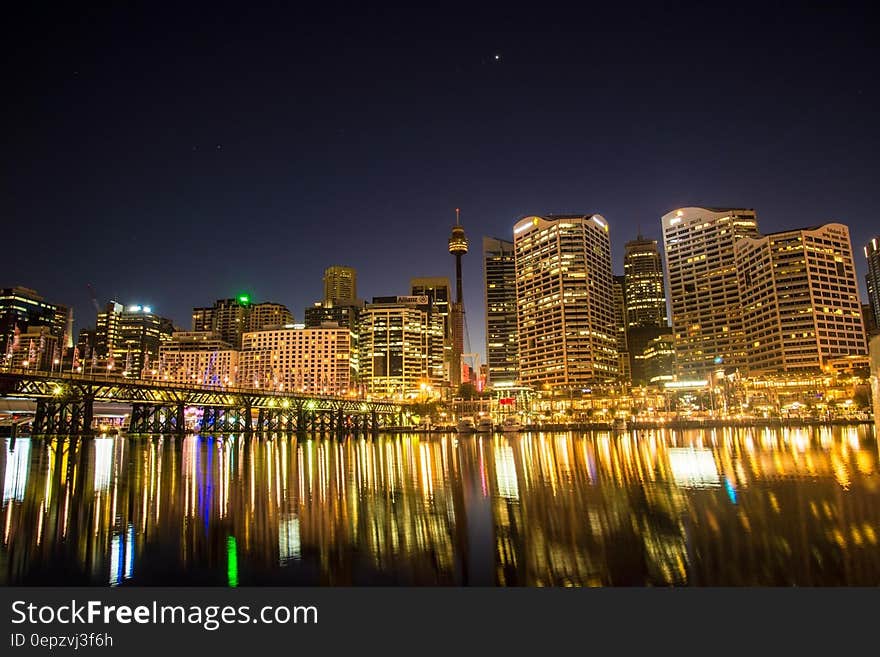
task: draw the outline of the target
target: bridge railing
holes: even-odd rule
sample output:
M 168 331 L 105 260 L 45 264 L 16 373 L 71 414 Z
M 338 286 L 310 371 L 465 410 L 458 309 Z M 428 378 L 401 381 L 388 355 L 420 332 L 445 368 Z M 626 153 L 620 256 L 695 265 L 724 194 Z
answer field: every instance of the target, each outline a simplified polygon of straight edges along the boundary
M 60 379 L 74 382 L 86 382 L 98 384 L 118 384 L 172 390 L 183 390 L 251 396 L 257 395 L 283 398 L 304 397 L 311 399 L 362 401 L 367 402 L 386 402 L 404 404 L 405 402 L 391 398 L 359 395 L 355 396 L 335 394 L 321 394 L 295 390 L 275 390 L 268 388 L 241 387 L 237 386 L 194 384 L 158 379 L 149 379 L 129 377 L 119 374 L 102 373 L 98 374 L 73 373 L 68 371 L 53 371 L 29 368 L 2 367 L 0 373 L 39 378 Z

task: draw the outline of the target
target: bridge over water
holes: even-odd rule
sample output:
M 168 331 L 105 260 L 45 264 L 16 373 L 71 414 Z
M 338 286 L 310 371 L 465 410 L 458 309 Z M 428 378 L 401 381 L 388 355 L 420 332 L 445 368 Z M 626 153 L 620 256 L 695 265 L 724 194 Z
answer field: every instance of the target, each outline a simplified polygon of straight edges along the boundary
M 243 388 L 192 385 L 162 381 L 130 379 L 121 376 L 39 372 L 12 369 L 0 371 L 0 397 L 32 400 L 36 402 L 32 425 L 33 435 L 87 435 L 93 432 L 95 403 L 122 403 L 132 405 L 128 433 L 186 433 L 185 410 L 189 407 L 201 408 L 203 430 L 215 433 L 292 432 L 373 432 L 403 424 L 405 405 L 397 402 L 359 399 L 350 397 L 302 394 Z

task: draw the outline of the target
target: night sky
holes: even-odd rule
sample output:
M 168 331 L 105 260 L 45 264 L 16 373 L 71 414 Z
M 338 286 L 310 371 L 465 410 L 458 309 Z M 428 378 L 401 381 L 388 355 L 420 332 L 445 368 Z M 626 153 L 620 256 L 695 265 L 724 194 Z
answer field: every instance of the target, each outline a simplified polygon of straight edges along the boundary
M 471 350 L 484 352 L 481 236 L 511 237 L 513 222 L 527 213 L 599 212 L 610 222 L 616 272 L 622 272 L 622 245 L 638 231 L 659 239 L 661 214 L 684 205 L 755 207 L 763 232 L 837 220 L 850 225 L 860 280 L 865 270 L 861 247 L 880 227 L 876 212 L 878 171 L 878 23 L 866 7 L 840 8 L 837 3 L 781 4 L 770 10 L 734 3 L 708 10 L 702 3 L 560 7 L 541 2 L 523 8 L 483 9 L 445 4 L 432 9 L 330 5 L 308 10 L 277 4 L 86 7 L 84 2 L 4 17 L 0 287 L 19 284 L 35 288 L 49 300 L 75 306 L 77 328 L 95 323 L 87 284 L 92 283 L 100 302 L 146 303 L 188 329 L 192 307 L 248 291 L 254 299 L 284 302 L 301 321 L 304 307 L 321 298 L 323 268 L 335 263 L 358 269 L 360 297 L 407 293 L 410 276 L 455 275 L 446 244 L 457 206 L 472 246 L 463 268 Z

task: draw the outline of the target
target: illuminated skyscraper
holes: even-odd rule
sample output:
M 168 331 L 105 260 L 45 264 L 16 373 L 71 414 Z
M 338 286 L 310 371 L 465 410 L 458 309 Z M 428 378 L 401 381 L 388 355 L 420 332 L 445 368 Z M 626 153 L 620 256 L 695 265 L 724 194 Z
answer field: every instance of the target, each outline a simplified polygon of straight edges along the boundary
M 486 353 L 488 364 L 488 383 L 492 385 L 499 383 L 515 383 L 518 379 L 518 352 L 516 278 L 514 247 L 513 242 L 484 236 L 483 243 L 484 276 L 486 319 Z
M 237 349 L 241 346 L 241 336 L 248 327 L 248 321 L 251 305 L 250 295 L 242 294 L 237 297 L 217 300 L 212 307 L 193 308 L 192 331 L 213 331 L 221 340 L 230 344 Z
M 324 273 L 324 305 L 355 305 L 357 301 L 357 277 L 355 269 L 347 266 L 336 265 L 327 268 Z
M 82 363 L 91 358 L 93 350 L 95 349 L 96 341 L 96 329 L 90 328 L 83 328 L 79 330 L 77 342 L 76 344 L 78 356 Z
M 514 246 L 516 275 L 520 379 L 523 384 L 580 393 L 582 386 L 614 382 L 618 376 L 612 265 L 608 223 L 600 214 L 527 216 L 514 225 Z
M 735 246 L 736 260 L 742 303 L 749 371 L 753 374 L 822 372 L 831 361 L 867 355 L 853 255 L 848 228 L 844 224 L 830 223 L 818 227 L 785 231 L 741 240 Z
M 118 341 L 119 329 L 119 323 L 124 307 L 116 301 L 111 301 L 97 314 L 94 344 L 94 350 L 96 358 L 102 360 L 110 358 L 114 348 Z
M 360 315 L 360 372 L 361 382 L 367 394 L 383 397 L 399 397 L 418 396 L 428 385 L 434 390 L 439 390 L 443 383 L 443 324 L 441 315 L 429 313 L 428 298 L 400 297 L 375 297 L 372 303 L 366 304 Z
M 304 323 L 306 328 L 316 328 L 329 323 L 334 323 L 341 327 L 345 327 L 351 329 L 356 335 L 358 328 L 358 323 L 360 311 L 363 306 L 324 306 L 321 302 L 316 302 L 313 306 L 305 309 L 304 316 Z
M 112 300 L 97 317 L 96 326 L 95 351 L 97 357 L 109 372 L 132 378 L 148 377 L 153 369 L 158 369 L 160 345 L 170 339 L 173 332 L 173 324 L 170 319 L 159 316 L 153 312 L 151 307 L 135 304 L 125 307 Z
M 644 385 L 660 386 L 667 381 L 673 380 L 675 371 L 675 350 L 671 330 L 667 327 L 664 332 L 648 342 L 638 359 L 639 365 L 644 373 Z
M 283 304 L 268 302 L 265 302 L 251 305 L 247 312 L 245 332 L 252 331 L 259 331 L 271 327 L 276 327 L 294 323 L 294 317 L 288 308 Z
M 865 245 L 864 250 L 865 257 L 867 261 L 867 269 L 866 280 L 869 302 L 872 310 L 874 322 L 880 326 L 880 237 L 874 237 Z
M 338 306 L 326 306 L 318 302 L 311 307 L 305 308 L 304 319 L 305 328 L 317 328 L 337 326 L 348 330 L 350 345 L 349 349 L 353 382 L 357 383 L 359 379 L 359 331 L 360 313 L 364 305 Z
M 414 296 L 427 296 L 431 313 L 439 314 L 443 321 L 444 344 L 444 381 L 449 382 L 451 378 L 453 346 L 453 339 L 451 309 L 451 289 L 449 277 L 421 277 L 410 279 L 410 294 Z
M 359 370 L 358 362 L 359 356 L 359 329 L 360 313 L 364 303 L 357 299 L 356 272 L 352 267 L 333 266 L 326 269 L 324 273 L 324 299 L 304 309 L 304 320 L 305 328 L 328 328 L 334 325 L 348 330 L 349 342 L 349 354 L 352 384 L 356 384 Z
M 647 345 L 663 334 L 669 333 L 662 261 L 656 240 L 647 239 L 640 235 L 635 239 L 626 243 L 624 261 L 624 281 L 626 305 L 626 320 L 627 342 L 629 353 L 629 365 L 632 383 L 636 385 L 646 385 L 650 382 L 644 365 L 645 351 Z
M 157 367 L 161 344 L 171 339 L 173 331 L 173 322 L 152 312 L 148 306 L 133 305 L 126 308 L 120 317 L 118 340 L 114 350 L 114 356 L 117 367 L 124 375 L 134 379 L 146 376 Z
M 668 324 L 663 268 L 657 241 L 644 238 L 640 234 L 636 239 L 625 243 L 624 270 L 624 280 L 626 304 L 626 321 L 627 327 L 645 326 L 664 327 Z
M 663 238 L 667 264 L 666 280 L 671 302 L 673 333 L 678 371 L 685 378 L 701 378 L 718 368 L 744 369 L 747 364 L 741 302 L 734 258 L 734 243 L 744 237 L 759 237 L 755 210 L 688 207 L 675 210 L 662 217 Z

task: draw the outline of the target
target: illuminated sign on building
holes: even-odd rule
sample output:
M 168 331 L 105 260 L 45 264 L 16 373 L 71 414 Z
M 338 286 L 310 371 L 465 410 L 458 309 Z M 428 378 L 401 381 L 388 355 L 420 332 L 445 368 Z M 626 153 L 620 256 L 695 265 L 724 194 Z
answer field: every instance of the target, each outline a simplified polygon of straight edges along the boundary
M 396 296 L 396 302 L 399 303 L 425 305 L 429 304 L 429 299 L 427 295 L 412 295 L 408 296 Z

